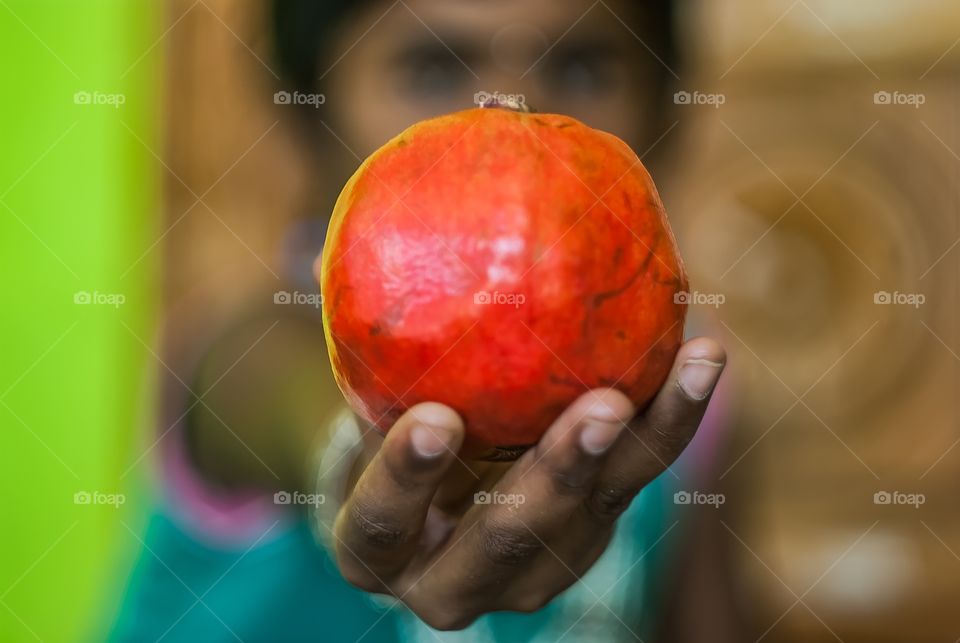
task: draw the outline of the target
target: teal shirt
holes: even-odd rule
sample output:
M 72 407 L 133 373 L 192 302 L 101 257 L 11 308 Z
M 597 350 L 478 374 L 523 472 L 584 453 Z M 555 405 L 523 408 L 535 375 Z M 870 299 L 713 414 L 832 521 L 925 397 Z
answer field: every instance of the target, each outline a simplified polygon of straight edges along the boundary
M 357 590 L 342 579 L 329 553 L 313 537 L 305 519 L 278 527 L 279 534 L 249 549 L 229 551 L 215 549 L 192 538 L 161 508 L 152 516 L 143 539 L 146 544 L 138 559 L 110 638 L 116 642 L 241 641 L 245 643 L 314 641 L 384 643 L 394 641 L 586 641 L 631 641 L 648 638 L 657 607 L 657 581 L 675 538 L 677 524 L 666 510 L 670 500 L 663 476 L 645 489 L 621 519 L 609 548 L 588 573 L 543 609 L 531 615 L 503 612 L 486 615 L 461 632 L 437 632 L 430 630 L 401 604 Z

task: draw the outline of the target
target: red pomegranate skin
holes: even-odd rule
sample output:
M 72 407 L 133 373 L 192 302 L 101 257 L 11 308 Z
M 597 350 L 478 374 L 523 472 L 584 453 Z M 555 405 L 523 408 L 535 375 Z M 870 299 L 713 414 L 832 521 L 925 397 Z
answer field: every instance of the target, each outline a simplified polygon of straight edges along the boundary
M 688 288 L 684 268 L 654 183 L 634 152 L 621 140 L 564 115 L 524 113 L 500 109 L 472 109 L 417 123 L 369 156 L 347 183 L 335 206 L 321 261 L 324 327 L 335 378 L 354 411 L 384 433 L 411 405 L 430 400 L 451 406 L 466 424 L 465 453 L 492 458 L 516 453 L 533 444 L 568 405 L 590 388 L 615 386 L 643 408 L 664 383 L 682 339 L 686 304 L 676 294 Z

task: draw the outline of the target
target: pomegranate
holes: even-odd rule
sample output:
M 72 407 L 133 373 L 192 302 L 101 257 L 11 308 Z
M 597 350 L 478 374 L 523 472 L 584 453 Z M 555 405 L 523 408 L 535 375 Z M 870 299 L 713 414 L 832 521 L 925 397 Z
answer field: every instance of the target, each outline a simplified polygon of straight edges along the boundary
M 324 327 L 335 379 L 356 413 L 384 433 L 408 407 L 427 400 L 447 404 L 458 412 L 466 424 L 465 450 L 474 457 L 510 458 L 536 442 L 567 405 L 592 387 L 616 387 L 641 407 L 646 404 L 663 384 L 682 339 L 687 282 L 682 262 L 654 183 L 634 152 L 621 140 L 567 116 L 494 109 L 472 109 L 421 122 L 404 131 L 369 157 L 346 184 L 335 206 L 321 262 Z

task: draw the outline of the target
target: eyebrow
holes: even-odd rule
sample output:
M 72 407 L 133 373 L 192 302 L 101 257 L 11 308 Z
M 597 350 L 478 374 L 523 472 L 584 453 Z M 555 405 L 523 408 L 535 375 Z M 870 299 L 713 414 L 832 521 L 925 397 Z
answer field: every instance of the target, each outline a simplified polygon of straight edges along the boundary
M 567 55 L 588 52 L 592 54 L 598 53 L 609 56 L 625 53 L 626 47 L 624 42 L 620 41 L 612 41 L 607 37 L 596 35 L 585 36 L 585 34 L 578 37 L 566 39 L 558 43 L 549 53 L 545 58 L 548 58 L 556 52 L 561 52 Z
M 402 41 L 390 58 L 393 63 L 408 64 L 447 58 L 460 61 L 468 68 L 483 58 L 484 46 L 481 39 L 458 36 L 439 38 L 429 33 L 415 39 Z
M 399 42 L 390 58 L 391 64 L 408 65 L 447 59 L 459 61 L 469 71 L 488 56 L 490 47 L 486 39 L 471 32 L 459 32 L 439 36 L 431 32 L 411 36 Z M 541 64 L 560 55 L 567 57 L 588 54 L 594 55 L 599 54 L 605 57 L 613 57 L 626 54 L 629 49 L 630 42 L 618 37 L 612 37 L 607 33 L 578 33 L 574 30 L 548 50 L 539 64 Z

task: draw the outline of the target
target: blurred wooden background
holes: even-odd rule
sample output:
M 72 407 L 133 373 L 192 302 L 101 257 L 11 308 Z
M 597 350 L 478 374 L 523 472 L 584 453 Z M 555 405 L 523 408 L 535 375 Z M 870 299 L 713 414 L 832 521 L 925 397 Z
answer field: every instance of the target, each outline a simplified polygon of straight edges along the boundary
M 960 468 L 958 405 L 960 335 L 957 331 L 960 219 L 958 215 L 958 50 L 960 7 L 950 2 L 699 2 L 686 31 L 698 63 L 691 86 L 726 95 L 722 109 L 700 109 L 687 125 L 683 161 L 667 198 L 668 210 L 680 221 L 682 245 L 697 288 L 727 295 L 713 322 L 732 353 L 738 388 L 732 445 L 718 469 L 720 484 L 729 491 L 727 525 L 743 604 L 758 635 L 773 641 L 954 641 L 960 634 L 960 617 L 953 608 L 960 593 L 960 512 L 956 503 Z M 920 508 L 874 504 L 875 492 L 924 494 Z M 922 306 L 877 305 L 874 298 L 884 291 L 924 295 Z M 922 106 L 876 104 L 875 92 L 922 95 Z

